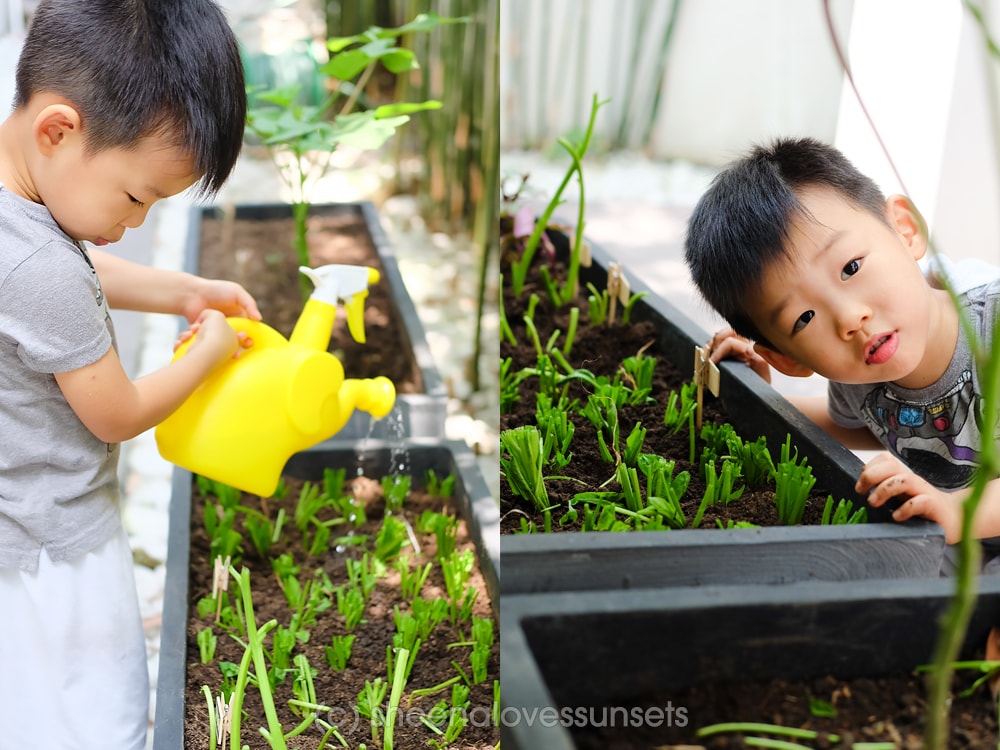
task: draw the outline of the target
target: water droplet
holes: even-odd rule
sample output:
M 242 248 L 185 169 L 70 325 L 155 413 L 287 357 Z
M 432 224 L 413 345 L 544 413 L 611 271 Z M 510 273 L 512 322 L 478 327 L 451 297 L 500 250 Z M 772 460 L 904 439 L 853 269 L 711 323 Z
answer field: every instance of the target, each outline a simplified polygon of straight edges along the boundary
M 335 548 L 335 552 L 339 553 L 343 553 L 346 549 L 344 545 L 340 544 L 337 544 Z

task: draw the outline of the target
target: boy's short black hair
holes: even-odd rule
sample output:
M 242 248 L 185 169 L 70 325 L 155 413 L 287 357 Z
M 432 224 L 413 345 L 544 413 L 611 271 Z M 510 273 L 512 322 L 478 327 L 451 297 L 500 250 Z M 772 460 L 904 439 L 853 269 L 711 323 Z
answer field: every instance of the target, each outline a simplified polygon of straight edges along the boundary
M 146 135 L 166 136 L 169 143 L 192 155 L 203 194 L 216 193 L 231 172 L 241 148 L 247 107 L 244 74 L 237 41 L 221 9 L 211 0 L 42 0 L 34 15 L 17 65 L 14 107 L 23 107 L 37 92 L 57 93 L 75 106 L 82 117 L 86 148 L 93 153 L 112 147 L 131 148 Z
M 705 300 L 722 315 L 737 333 L 765 344 L 769 344 L 744 312 L 747 295 L 757 291 L 769 264 L 788 256 L 787 243 L 791 221 L 808 215 L 799 199 L 800 192 L 806 187 L 826 187 L 834 190 L 848 201 L 888 223 L 885 213 L 885 197 L 873 180 L 863 174 L 836 148 L 812 138 L 776 139 L 768 145 L 757 145 L 718 174 L 698 203 L 689 221 L 685 247 L 685 258 L 694 281 Z

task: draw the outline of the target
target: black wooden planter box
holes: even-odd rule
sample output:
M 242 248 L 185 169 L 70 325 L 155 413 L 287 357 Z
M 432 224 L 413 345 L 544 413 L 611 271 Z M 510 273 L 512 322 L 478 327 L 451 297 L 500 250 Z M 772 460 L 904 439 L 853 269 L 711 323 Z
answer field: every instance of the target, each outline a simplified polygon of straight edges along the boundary
M 954 579 L 940 578 L 931 580 L 793 583 L 782 586 L 755 585 L 512 596 L 502 597 L 502 684 L 501 743 L 506 750 L 571 750 L 576 747 L 567 726 L 576 726 L 577 708 L 643 706 L 642 697 L 720 681 L 768 680 L 777 676 L 791 681 L 831 675 L 843 679 L 903 674 L 931 661 L 940 618 L 954 589 Z M 1000 576 L 981 576 L 976 611 L 966 636 L 966 648 L 983 645 L 991 624 L 1000 621 Z M 689 716 L 689 726 L 698 728 L 698 716 Z
M 434 470 L 440 478 L 453 473 L 456 479 L 453 497 L 476 548 L 478 565 L 486 583 L 495 614 L 499 617 L 499 511 L 496 501 L 487 486 L 472 451 L 462 441 L 435 441 L 415 439 L 389 444 L 378 441 L 367 441 L 361 454 L 356 447 L 330 441 L 292 456 L 285 468 L 284 474 L 312 481 L 322 480 L 324 468 L 350 468 L 349 474 L 363 467 L 365 477 L 380 477 L 397 470 L 403 455 L 411 475 L 419 479 L 428 470 Z M 154 750 L 184 750 L 184 720 L 188 601 L 192 473 L 176 467 L 173 476 L 155 715 Z
M 571 532 L 503 535 L 500 542 L 503 559 L 503 594 L 696 585 L 712 583 L 781 583 L 800 580 L 847 580 L 938 576 L 945 540 L 939 526 L 919 519 L 900 524 L 892 521 L 885 510 L 869 508 L 868 525 L 780 527 L 729 530 L 705 529 L 646 532 Z M 720 397 L 734 427 L 743 438 L 753 440 L 763 434 L 773 452 L 789 434 L 800 455 L 807 456 L 817 479 L 816 490 L 852 500 L 857 508 L 865 504 L 853 489 L 863 465 L 859 458 L 801 414 L 783 396 L 741 363 L 722 362 Z M 648 292 L 632 309 L 632 321 L 651 320 L 658 331 L 659 354 L 684 371 L 693 370 L 694 347 L 704 345 L 711 336 L 670 303 L 633 278 L 625 268 L 633 293 Z M 581 269 L 581 287 L 590 281 L 598 290 L 606 287 L 609 257 L 601 248 L 592 246 L 593 265 Z
M 316 204 L 310 207 L 310 215 L 343 215 L 347 212 L 363 219 L 382 267 L 382 283 L 387 284 L 398 314 L 394 317 L 400 324 L 402 336 L 412 353 L 411 359 L 419 370 L 424 392 L 397 394 L 395 408 L 401 413 L 404 437 L 444 438 L 445 434 L 445 420 L 447 405 L 446 389 L 433 361 L 423 328 L 400 273 L 394 250 L 380 222 L 377 210 L 370 201 L 353 203 Z M 338 440 L 351 442 L 366 438 L 393 439 L 399 438 L 389 420 L 376 420 L 373 425 L 368 414 L 354 413 L 345 425 L 334 437 Z M 183 269 L 192 273 L 198 273 L 202 221 L 218 215 L 221 207 L 193 207 L 191 214 Z M 239 204 L 235 209 L 235 219 L 274 220 L 291 218 L 292 210 L 290 204 Z

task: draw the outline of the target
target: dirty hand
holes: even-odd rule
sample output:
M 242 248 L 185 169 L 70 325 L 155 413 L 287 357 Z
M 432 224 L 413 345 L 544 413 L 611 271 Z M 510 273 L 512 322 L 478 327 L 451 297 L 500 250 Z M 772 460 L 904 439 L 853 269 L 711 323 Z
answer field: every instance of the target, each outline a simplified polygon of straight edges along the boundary
M 903 521 L 913 517 L 923 517 L 940 525 L 944 530 L 947 543 L 952 544 L 959 541 L 961 534 L 961 505 L 959 497 L 938 489 L 916 474 L 895 457 L 887 453 L 880 453 L 866 464 L 854 489 L 861 494 L 868 494 L 868 502 L 874 507 L 880 507 L 892 498 L 903 497 L 904 501 L 891 513 L 894 521 Z
M 193 292 L 184 303 L 183 313 L 188 321 L 194 323 L 205 309 L 217 310 L 227 316 L 248 318 L 252 320 L 260 320 L 261 316 L 255 300 L 240 284 L 230 281 L 196 277 Z
M 190 346 L 212 347 L 218 349 L 220 361 L 227 357 L 238 358 L 243 350 L 253 345 L 252 339 L 244 332 L 236 332 L 228 323 L 224 314 L 218 310 L 205 309 L 189 327 L 179 335 L 174 345 L 175 351 L 183 344 L 200 334 L 197 341 Z
M 753 342 L 746 338 L 738 335 L 730 327 L 717 332 L 706 346 L 712 362 L 717 364 L 721 361 L 727 359 L 735 359 L 747 365 L 763 379 L 767 382 L 771 382 L 770 366 L 754 349 Z

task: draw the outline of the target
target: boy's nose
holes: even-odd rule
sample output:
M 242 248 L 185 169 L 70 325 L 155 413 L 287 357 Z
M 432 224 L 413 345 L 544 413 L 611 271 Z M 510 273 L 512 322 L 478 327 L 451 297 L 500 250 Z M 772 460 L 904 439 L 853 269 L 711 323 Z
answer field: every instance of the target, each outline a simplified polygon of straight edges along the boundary
M 836 317 L 839 335 L 843 340 L 848 340 L 864 329 L 872 314 L 870 307 L 854 300 L 842 299 Z
M 138 209 L 130 213 L 122 220 L 121 225 L 126 228 L 132 229 L 137 228 L 143 224 L 148 212 L 148 207 L 143 207 L 142 209 Z

